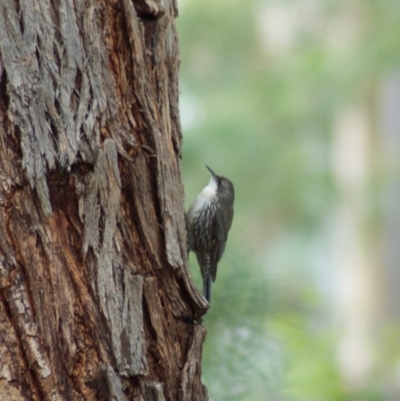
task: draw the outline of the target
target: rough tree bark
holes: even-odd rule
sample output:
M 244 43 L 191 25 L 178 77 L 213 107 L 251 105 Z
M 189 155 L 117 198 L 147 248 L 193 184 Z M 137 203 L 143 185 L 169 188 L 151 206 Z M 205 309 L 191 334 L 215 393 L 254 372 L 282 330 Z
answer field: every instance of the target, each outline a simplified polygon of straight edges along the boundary
M 179 61 L 175 20 L 177 13 L 177 0 L 0 0 L 0 400 L 207 400 L 207 392 L 200 379 L 200 361 L 205 332 L 203 326 L 195 323 L 195 318 L 205 312 L 207 304 L 194 287 L 187 269 L 180 156 L 182 138 L 178 110 L 178 69 Z

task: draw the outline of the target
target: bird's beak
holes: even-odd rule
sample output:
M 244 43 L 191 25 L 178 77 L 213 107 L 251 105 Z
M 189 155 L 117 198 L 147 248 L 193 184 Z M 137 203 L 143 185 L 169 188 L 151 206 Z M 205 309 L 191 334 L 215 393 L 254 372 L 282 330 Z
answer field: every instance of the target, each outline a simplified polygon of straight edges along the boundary
M 216 178 L 216 174 L 215 173 L 210 167 L 206 165 L 206 167 L 210 172 L 213 178 Z

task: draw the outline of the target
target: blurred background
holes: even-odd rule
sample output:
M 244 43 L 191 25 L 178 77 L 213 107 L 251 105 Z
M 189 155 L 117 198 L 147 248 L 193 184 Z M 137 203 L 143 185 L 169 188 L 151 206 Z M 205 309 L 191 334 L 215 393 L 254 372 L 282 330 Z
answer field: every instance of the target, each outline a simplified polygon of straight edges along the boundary
M 210 178 L 205 163 L 234 182 L 236 191 L 235 216 L 226 250 L 219 267 L 213 291 L 212 306 L 204 320 L 208 333 L 204 347 L 203 378 L 212 401 L 304 401 L 400 401 L 400 0 L 180 0 L 178 24 L 181 58 L 180 107 L 184 135 L 183 164 L 187 208 Z M 191 255 L 191 269 L 200 289 L 201 282 L 196 259 Z

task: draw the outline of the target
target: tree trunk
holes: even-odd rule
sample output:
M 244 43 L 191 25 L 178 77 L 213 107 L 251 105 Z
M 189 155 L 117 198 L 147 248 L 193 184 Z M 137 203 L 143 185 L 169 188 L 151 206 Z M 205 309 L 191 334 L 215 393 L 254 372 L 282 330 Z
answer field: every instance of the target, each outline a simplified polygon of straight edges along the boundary
M 187 268 L 180 156 L 182 138 L 178 110 L 178 46 L 174 20 L 177 15 L 176 0 L 123 0 L 119 1 L 69 0 L 1 0 L 0 6 L 0 400 L 207 400 L 207 392 L 200 379 L 200 362 L 205 329 L 194 320 L 206 311 L 207 304 L 194 287 Z

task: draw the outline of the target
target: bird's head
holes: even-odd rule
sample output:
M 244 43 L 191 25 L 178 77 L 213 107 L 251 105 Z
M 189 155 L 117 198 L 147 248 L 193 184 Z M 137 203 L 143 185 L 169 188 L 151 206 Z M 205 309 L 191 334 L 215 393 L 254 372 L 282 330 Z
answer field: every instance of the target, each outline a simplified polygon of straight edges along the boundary
M 208 166 L 205 167 L 211 172 L 211 177 L 208 185 L 205 189 L 207 193 L 210 197 L 218 196 L 222 200 L 228 201 L 233 203 L 234 197 L 234 188 L 232 182 L 228 179 L 224 177 L 218 175 Z

